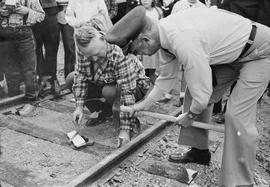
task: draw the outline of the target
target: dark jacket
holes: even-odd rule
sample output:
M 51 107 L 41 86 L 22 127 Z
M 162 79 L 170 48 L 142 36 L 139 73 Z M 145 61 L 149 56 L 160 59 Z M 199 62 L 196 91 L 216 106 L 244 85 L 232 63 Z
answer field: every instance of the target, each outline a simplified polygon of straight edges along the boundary
M 53 7 L 57 7 L 57 5 L 56 0 L 40 0 L 40 2 L 42 6 L 42 8 L 48 8 Z
M 60 11 L 61 11 L 62 6 L 61 8 L 57 5 L 56 0 L 40 0 L 41 5 L 44 10 L 45 14 L 48 15 L 55 15 Z
M 238 14 L 257 22 L 270 26 L 270 1 L 268 0 L 224 0 L 222 4 L 220 0 L 219 0 L 218 5 L 218 7 L 224 9 Z

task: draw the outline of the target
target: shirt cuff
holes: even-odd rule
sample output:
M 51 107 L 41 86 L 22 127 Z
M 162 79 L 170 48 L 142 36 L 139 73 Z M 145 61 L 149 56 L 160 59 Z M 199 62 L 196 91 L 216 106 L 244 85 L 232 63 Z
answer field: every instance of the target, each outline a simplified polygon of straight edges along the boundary
M 84 105 L 84 100 L 82 99 L 76 99 L 76 107 L 83 107 Z
M 164 91 L 157 86 L 155 85 L 153 89 L 149 94 L 148 97 L 152 99 L 153 101 L 157 101 L 163 96 L 164 92 Z
M 192 101 L 192 103 L 190 107 L 190 111 L 195 114 L 200 114 L 204 109 L 204 107 L 200 106 L 199 105 L 194 103 L 194 101 Z

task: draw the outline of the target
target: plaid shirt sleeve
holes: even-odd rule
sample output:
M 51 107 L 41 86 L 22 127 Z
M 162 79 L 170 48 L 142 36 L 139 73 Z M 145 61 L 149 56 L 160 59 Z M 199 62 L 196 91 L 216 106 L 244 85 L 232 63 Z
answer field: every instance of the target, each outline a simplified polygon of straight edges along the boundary
M 85 57 L 78 51 L 77 52 L 77 62 L 75 66 L 75 74 L 73 88 L 73 92 L 75 96 L 76 102 L 76 106 L 80 106 L 83 107 L 84 105 L 85 99 L 87 95 L 88 91 L 88 80 L 91 76 L 90 65 L 90 61 Z
M 130 105 L 134 105 L 135 101 L 135 97 L 134 95 L 136 87 L 138 76 L 138 72 L 136 69 L 137 65 L 136 63 L 138 59 L 133 55 L 130 55 L 124 56 L 121 49 L 117 46 L 115 46 L 115 50 L 113 52 L 113 58 L 115 63 L 116 61 L 116 79 L 117 81 L 122 83 L 121 100 L 121 104 L 128 106 Z M 130 117 L 128 113 L 120 112 L 121 129 L 131 130 L 132 126 L 131 125 L 136 122 L 136 118 L 132 117 Z
M 42 22 L 44 20 L 45 16 L 45 12 L 44 12 L 40 3 L 39 0 L 29 0 L 27 3 L 27 5 L 29 9 L 28 18 L 27 16 L 26 24 L 30 26 L 38 22 Z

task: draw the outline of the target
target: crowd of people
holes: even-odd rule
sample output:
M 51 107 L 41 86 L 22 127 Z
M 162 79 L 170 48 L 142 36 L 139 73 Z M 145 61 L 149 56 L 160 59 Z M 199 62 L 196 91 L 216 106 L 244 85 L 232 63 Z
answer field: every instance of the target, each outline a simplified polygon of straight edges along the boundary
M 14 96 L 21 93 L 21 82 L 25 85 L 24 98 L 26 102 L 37 100 L 48 86 L 54 96 L 60 96 L 61 88 L 57 75 L 57 57 L 60 40 L 64 43 L 64 75 L 66 79 L 66 87 L 73 91 L 76 104 L 76 108 L 73 114 L 73 120 L 80 125 L 83 117 L 83 109 L 85 105 L 97 117 L 88 119 L 85 125 L 90 126 L 96 125 L 102 122 L 112 115 L 112 108 L 118 85 L 121 85 L 121 104 L 131 107 L 131 113 L 120 112 L 120 127 L 117 145 L 122 146 L 131 140 L 133 130 L 140 127 L 139 120 L 131 114 L 140 110 L 146 110 L 153 104 L 169 94 L 177 82 L 183 83 L 186 88 L 183 106 L 184 118 L 178 121 L 185 127 L 181 129 L 179 136 L 179 144 L 190 146 L 190 150 L 184 154 L 171 154 L 168 161 L 182 163 L 192 162 L 209 165 L 211 159 L 211 155 L 208 148 L 208 131 L 191 127 L 193 120 L 209 123 L 213 113 L 220 113 L 224 116 L 225 128 L 225 139 L 220 182 L 221 186 L 254 186 L 253 177 L 257 131 L 255 126 L 256 122 L 256 104 L 269 85 L 270 75 L 270 9 L 269 1 L 239 0 L 139 0 L 118 1 L 114 0 L 0 0 L 0 15 L 0 82 L 0 96 L 5 94 L 3 89 L 5 81 L 8 96 Z M 231 90 L 227 96 L 226 113 L 221 106 L 222 98 L 227 90 Z M 101 100 L 95 98 L 106 98 Z M 152 84 L 154 88 L 150 90 Z

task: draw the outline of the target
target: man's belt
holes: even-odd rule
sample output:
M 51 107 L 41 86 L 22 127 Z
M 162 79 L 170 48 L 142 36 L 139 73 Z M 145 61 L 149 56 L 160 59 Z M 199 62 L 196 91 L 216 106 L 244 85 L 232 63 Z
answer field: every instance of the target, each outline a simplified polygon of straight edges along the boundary
M 252 24 L 252 30 L 251 30 L 249 38 L 239 57 L 238 59 L 243 57 L 243 55 L 247 52 L 254 42 L 254 41 L 256 34 L 257 30 L 257 26 L 254 24 Z

